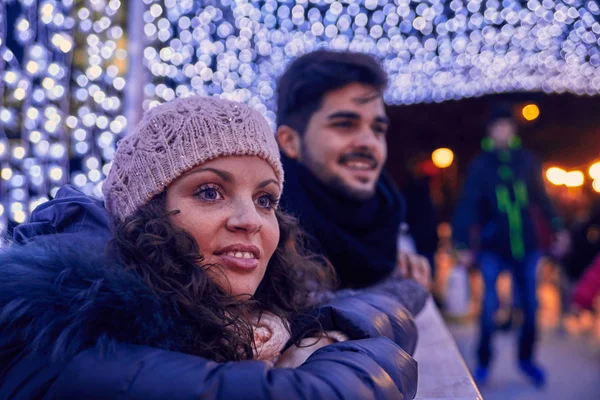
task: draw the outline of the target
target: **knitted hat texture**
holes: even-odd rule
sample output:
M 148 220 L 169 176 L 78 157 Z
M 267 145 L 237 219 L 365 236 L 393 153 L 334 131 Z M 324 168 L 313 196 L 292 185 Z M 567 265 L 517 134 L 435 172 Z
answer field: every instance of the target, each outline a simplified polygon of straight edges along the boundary
M 159 105 L 147 112 L 132 133 L 119 142 L 112 167 L 102 187 L 106 207 L 111 216 L 121 221 L 132 215 L 156 195 L 160 193 L 171 183 L 188 170 L 215 158 L 227 156 L 258 156 L 270 164 L 281 187 L 283 183 L 283 171 L 278 147 L 274 135 L 267 122 L 261 114 L 244 104 L 213 97 L 190 96 Z

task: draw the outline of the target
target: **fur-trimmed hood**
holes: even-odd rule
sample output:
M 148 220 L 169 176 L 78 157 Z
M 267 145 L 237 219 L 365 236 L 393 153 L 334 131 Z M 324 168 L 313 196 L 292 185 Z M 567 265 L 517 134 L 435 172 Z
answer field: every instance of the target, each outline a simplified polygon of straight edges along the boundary
M 106 348 L 116 341 L 157 347 L 176 351 L 180 329 L 177 325 L 177 307 L 158 298 L 139 277 L 105 256 L 106 243 L 105 239 L 95 240 L 86 235 L 68 234 L 57 234 L 38 237 L 23 245 L 15 244 L 0 251 L 0 344 L 0 357 L 6 357 L 8 349 L 34 353 L 38 350 L 49 351 L 52 358 L 58 360 L 69 358 L 85 348 L 96 346 Z

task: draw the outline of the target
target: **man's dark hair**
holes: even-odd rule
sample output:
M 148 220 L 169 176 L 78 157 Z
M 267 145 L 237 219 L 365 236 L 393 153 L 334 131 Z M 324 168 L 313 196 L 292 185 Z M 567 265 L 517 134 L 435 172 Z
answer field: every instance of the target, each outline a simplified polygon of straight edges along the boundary
M 347 51 L 318 50 L 299 57 L 289 65 L 279 80 L 277 90 L 278 95 L 277 114 L 277 126 L 286 125 L 303 134 L 311 117 L 321 106 L 323 98 L 326 94 L 352 83 L 360 83 L 374 87 L 378 91 L 383 92 L 387 86 L 388 78 L 380 63 L 371 55 Z

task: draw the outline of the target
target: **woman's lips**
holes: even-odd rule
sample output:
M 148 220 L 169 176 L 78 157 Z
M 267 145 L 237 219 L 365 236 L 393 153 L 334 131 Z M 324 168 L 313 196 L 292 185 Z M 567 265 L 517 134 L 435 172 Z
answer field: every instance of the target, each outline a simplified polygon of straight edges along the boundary
M 225 265 L 235 269 L 250 270 L 254 269 L 258 266 L 261 252 L 260 249 L 252 245 L 238 244 L 234 244 L 221 249 L 215 253 L 222 261 Z
M 223 264 L 232 268 L 246 270 L 252 270 L 258 267 L 258 259 L 254 258 L 241 258 L 225 254 L 218 255 L 223 262 Z

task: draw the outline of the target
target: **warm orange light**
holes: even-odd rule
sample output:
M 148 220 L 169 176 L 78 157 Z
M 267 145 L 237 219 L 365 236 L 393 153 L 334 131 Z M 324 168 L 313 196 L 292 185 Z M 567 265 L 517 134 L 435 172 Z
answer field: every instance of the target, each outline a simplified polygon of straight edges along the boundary
M 600 179 L 595 179 L 592 184 L 593 189 L 597 192 L 600 193 Z
M 540 114 L 540 112 L 539 107 L 535 104 L 529 104 L 525 106 L 524 106 L 522 110 L 522 114 L 524 118 L 528 121 L 532 121 L 538 118 Z
M 433 162 L 436 167 L 441 168 L 446 168 L 453 164 L 454 154 L 451 149 L 445 148 L 439 148 L 434 151 L 433 152 L 431 157 Z
M 584 181 L 584 176 L 583 172 L 579 171 L 570 171 L 566 173 L 565 184 L 568 187 L 578 187 L 583 185 Z
M 556 167 L 550 167 L 546 172 L 546 177 L 550 183 L 557 186 L 565 184 L 567 172 L 564 170 L 560 168 Z
M 600 181 L 600 160 L 599 162 L 595 162 L 595 163 L 591 165 L 588 171 L 590 177 L 598 181 L 599 179 Z

